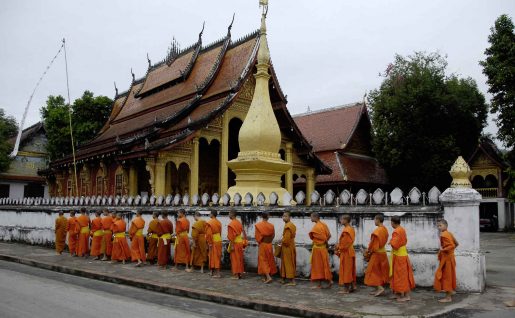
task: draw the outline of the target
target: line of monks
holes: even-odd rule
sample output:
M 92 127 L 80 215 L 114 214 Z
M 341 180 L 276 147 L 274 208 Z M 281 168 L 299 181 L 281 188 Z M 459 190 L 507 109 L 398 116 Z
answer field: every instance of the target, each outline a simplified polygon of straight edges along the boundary
M 82 208 L 78 217 L 72 212 L 67 220 L 61 211 L 55 223 L 56 250 L 59 255 L 63 252 L 67 235 L 69 250 L 72 256 L 86 257 L 90 255 L 96 260 L 111 260 L 111 263 L 129 261 L 136 262 L 138 267 L 146 262 L 159 265 L 161 269 L 166 269 L 170 262 L 172 244 L 174 251 L 174 269 L 183 264 L 186 271 L 191 273 L 196 266 L 203 273 L 206 262 L 213 278 L 220 278 L 222 252 L 222 224 L 217 218 L 217 212 L 212 210 L 207 221 L 202 219 L 199 212 L 195 213 L 190 237 L 190 224 L 183 209 L 179 210 L 175 229 L 166 212 L 154 212 L 146 236 L 147 249 L 143 232 L 145 222 L 139 211 L 131 222 L 128 235 L 132 243 L 129 248 L 126 236 L 126 224 L 119 212 L 113 217 L 109 210 L 97 211 L 92 221 L 87 215 L 86 209 Z M 374 219 L 376 227 L 371 236 L 368 248 L 364 250 L 364 258 L 367 262 L 364 284 L 376 288 L 370 294 L 377 297 L 385 294 L 385 285 L 390 284 L 393 299 L 401 302 L 410 301 L 410 291 L 415 288 L 414 275 L 406 247 L 408 241 L 406 231 L 401 225 L 401 219 L 397 216 L 391 217 L 391 224 L 394 229 L 390 241 L 387 228 L 383 225 L 384 215 L 378 214 Z M 291 215 L 287 212 L 283 213 L 284 229 L 280 243 L 274 245 L 275 232 L 274 225 L 268 221 L 269 214 L 265 211 L 261 216 L 262 220 L 255 224 L 255 239 L 258 244 L 258 274 L 263 276 L 263 283 L 268 284 L 272 282 L 272 276 L 278 272 L 275 257 L 279 258 L 281 283 L 290 286 L 295 286 L 296 266 L 296 250 L 295 245 L 296 227 L 291 221 Z M 321 221 L 318 212 L 310 215 L 314 225 L 308 235 L 312 241 L 311 261 L 311 281 L 315 283 L 313 288 L 331 288 L 333 281 L 329 257 L 331 235 L 327 225 Z M 454 250 L 459 244 L 447 228 L 447 221 L 438 220 L 441 248 L 438 254 L 439 265 L 435 274 L 434 289 L 447 294 L 439 302 L 451 302 L 456 288 L 456 267 Z M 339 275 L 340 294 L 347 294 L 356 291 L 356 260 L 354 246 L 355 232 L 349 215 L 341 215 L 339 222 L 344 228 L 333 251 L 340 258 Z M 233 279 L 242 279 L 244 272 L 244 250 L 248 243 L 242 223 L 238 220 L 235 210 L 228 213 L 231 220 L 227 227 L 228 248 Z M 389 259 L 385 247 L 387 243 L 391 246 L 391 254 Z

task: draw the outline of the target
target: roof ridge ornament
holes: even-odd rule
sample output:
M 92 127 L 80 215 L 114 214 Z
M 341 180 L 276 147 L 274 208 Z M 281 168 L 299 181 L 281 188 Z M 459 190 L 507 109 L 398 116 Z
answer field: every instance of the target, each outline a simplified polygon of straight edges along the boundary
M 117 82 L 114 82 L 115 94 L 115 98 L 117 98 L 119 94 L 118 89 L 116 83 Z
M 135 75 L 133 71 L 132 66 L 130 72 L 131 70 L 132 79 L 133 84 L 135 81 Z
M 199 41 L 200 43 L 205 27 L 205 22 L 204 20 L 201 32 L 199 34 L 198 39 L 199 37 Z
M 231 31 L 235 18 L 235 13 L 233 13 L 232 21 L 231 22 L 228 28 L 228 31 L 227 36 L 230 37 L 231 35 Z
M 147 51 L 146 58 L 147 56 L 148 67 L 150 70 L 151 66 L 151 60 L 150 60 L 148 52 Z

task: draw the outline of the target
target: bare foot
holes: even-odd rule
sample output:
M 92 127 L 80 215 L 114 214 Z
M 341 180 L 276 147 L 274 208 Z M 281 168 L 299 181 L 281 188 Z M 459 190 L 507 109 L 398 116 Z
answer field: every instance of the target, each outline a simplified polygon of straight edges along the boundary
M 410 297 L 400 297 L 402 298 L 398 298 L 397 301 L 398 302 L 405 302 L 410 301 Z
M 309 288 L 313 289 L 321 289 L 321 285 L 315 285 Z
M 339 294 L 349 294 L 349 290 L 345 288 L 346 289 L 341 289 L 343 290 L 336 292 Z
M 505 301 L 504 304 L 508 307 L 515 307 L 515 300 L 510 300 L 512 301 Z
M 271 278 L 267 280 L 263 283 L 267 284 L 271 283 L 273 281 Z
M 191 273 L 192 271 L 193 273 L 193 269 L 189 268 L 184 270 L 186 271 L 185 272 Z
M 452 302 L 452 299 L 449 297 L 444 297 L 446 298 L 439 299 L 438 302 L 443 303 L 448 303 Z
M 240 277 L 238 276 L 232 276 L 231 279 L 236 280 L 240 279 Z
M 386 290 L 382 289 L 377 291 L 374 293 L 375 298 L 376 297 L 383 295 L 385 291 Z
M 221 278 L 221 275 L 219 274 L 211 276 L 214 278 Z

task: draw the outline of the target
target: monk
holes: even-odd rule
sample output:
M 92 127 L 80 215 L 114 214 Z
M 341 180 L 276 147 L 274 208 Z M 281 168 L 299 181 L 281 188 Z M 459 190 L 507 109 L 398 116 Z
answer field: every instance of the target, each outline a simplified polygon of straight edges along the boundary
M 172 222 L 168 218 L 168 214 L 166 211 L 161 214 L 162 219 L 158 222 L 158 233 L 159 237 L 158 248 L 158 264 L 162 270 L 166 269 L 170 261 L 171 249 L 170 247 L 173 230 L 173 226 Z
M 55 242 L 56 254 L 61 255 L 65 247 L 66 236 L 67 232 L 67 220 L 64 216 L 64 212 L 59 210 L 58 217 L 55 221 Z
M 435 290 L 440 292 L 445 290 L 446 296 L 438 301 L 442 303 L 447 303 L 452 301 L 452 297 L 455 293 L 456 285 L 456 265 L 454 251 L 459 244 L 451 232 L 448 231 L 448 224 L 446 220 L 442 219 L 438 221 L 438 228 L 440 232 L 440 241 L 441 247 L 438 254 L 439 264 L 438 268 L 435 274 L 434 285 Z
M 342 233 L 341 233 L 338 244 L 335 249 L 335 254 L 339 256 L 340 261 L 339 272 L 339 285 L 343 289 L 337 293 L 342 294 L 347 294 L 352 291 L 356 290 L 356 260 L 354 247 L 353 247 L 355 239 L 355 231 L 351 224 L 351 219 L 350 215 L 346 214 L 340 217 L 340 223 L 343 227 Z
M 228 238 L 229 242 L 228 251 L 230 255 L 231 266 L 231 270 L 233 275 L 232 279 L 241 279 L 244 272 L 244 263 L 243 228 L 242 224 L 236 217 L 236 211 L 232 209 L 229 213 L 230 222 L 228 225 Z
M 158 216 L 159 218 L 159 212 L 153 212 L 152 219 L 149 224 L 147 232 L 147 236 L 148 250 L 147 254 L 146 259 L 151 265 L 155 264 L 157 260 L 159 236 L 158 231 L 159 221 Z
M 209 256 L 209 263 L 210 273 L 213 278 L 221 278 L 220 269 L 221 265 L 222 249 L 222 240 L 221 235 L 222 227 L 221 223 L 217 218 L 217 211 L 211 209 L 210 215 L 210 219 L 207 223 L 206 230 L 206 240 L 208 244 L 209 250 L 208 254 Z
M 192 272 L 194 267 L 200 267 L 200 272 L 203 273 L 204 271 L 204 266 L 208 258 L 208 248 L 206 240 L 206 221 L 201 218 L 201 214 L 196 210 L 194 217 L 195 222 L 192 226 L 192 241 L 193 241 L 191 254 L 191 266 L 188 270 L 188 272 Z
M 102 245 L 103 247 L 103 251 L 104 257 L 103 255 L 102 261 L 106 261 L 111 258 L 113 243 L 113 238 L 112 227 L 114 220 L 112 216 L 112 213 L 110 212 L 106 209 L 103 210 L 102 225 L 103 233 L 104 233 Z
M 259 245 L 258 250 L 258 274 L 264 276 L 263 281 L 266 285 L 272 282 L 271 276 L 278 272 L 277 271 L 273 249 L 272 242 L 275 237 L 275 232 L 274 225 L 268 222 L 269 216 L 268 212 L 263 212 L 261 215 L 262 221 L 255 224 L 255 236 L 256 240 Z
M 393 216 L 391 219 L 391 225 L 394 229 L 390 243 L 392 250 L 392 258 L 390 270 L 390 286 L 394 294 L 394 298 L 399 302 L 405 302 L 410 300 L 410 291 L 415 288 L 415 282 L 412 268 L 406 248 L 407 242 L 407 235 L 405 230 L 401 225 L 401 220 L 399 216 Z
M 102 242 L 104 238 L 103 226 L 102 225 L 101 212 L 96 210 L 95 214 L 95 218 L 91 221 L 91 225 L 90 236 L 92 237 L 91 246 L 91 251 L 89 255 L 94 256 L 94 260 L 99 260 L 102 253 Z
M 90 225 L 90 219 L 86 212 L 86 208 L 81 208 L 79 217 L 77 217 L 77 222 L 80 229 L 79 236 L 77 252 L 77 255 L 81 257 L 87 257 L 89 253 L 89 247 Z
M 286 286 L 295 286 L 296 284 L 295 280 L 296 272 L 296 250 L 295 241 L 296 231 L 296 227 L 291 221 L 291 216 L 290 212 L 284 212 L 282 218 L 285 224 L 281 241 L 281 265 L 280 269 L 281 283 L 286 284 Z M 287 283 L 286 280 L 291 280 Z
M 71 256 L 76 257 L 77 255 L 77 246 L 79 230 L 80 230 L 78 226 L 77 219 L 75 215 L 75 211 L 71 211 L 70 216 L 67 223 L 68 241 L 68 246 Z
M 329 261 L 328 242 L 331 236 L 328 226 L 320 220 L 320 216 L 316 211 L 311 214 L 311 221 L 315 224 L 309 233 L 309 237 L 313 240 L 311 259 L 311 281 L 318 283 L 311 288 L 323 288 L 322 283 L 323 281 L 327 282 L 327 288 L 332 288 L 332 274 Z
M 389 282 L 389 264 L 385 248 L 389 236 L 388 231 L 383 224 L 384 220 L 384 216 L 381 214 L 377 214 L 374 218 L 376 228 L 372 234 L 368 247 L 364 252 L 365 259 L 368 259 L 368 264 L 365 273 L 365 285 L 376 287 L 376 290 L 370 293 L 371 295 L 378 296 L 383 295 L 385 291 L 383 286 Z
M 142 217 L 141 211 L 137 210 L 135 218 L 131 221 L 131 225 L 129 231 L 129 236 L 131 240 L 131 262 L 137 262 L 136 267 L 139 267 L 146 261 L 145 246 L 143 231 L 145 225 L 145 221 Z
M 114 236 L 112 254 L 111 259 L 111 263 L 114 263 L 122 260 L 122 264 L 131 257 L 131 254 L 126 237 L 126 222 L 122 218 L 122 214 L 117 212 L 116 217 L 113 223 L 112 227 L 112 231 Z
M 178 218 L 176 222 L 175 244 L 174 251 L 174 270 L 177 270 L 178 264 L 185 264 L 185 270 L 189 272 L 189 265 L 191 256 L 189 236 L 188 235 L 189 233 L 190 223 L 186 217 L 186 213 L 184 209 L 179 209 L 178 214 Z

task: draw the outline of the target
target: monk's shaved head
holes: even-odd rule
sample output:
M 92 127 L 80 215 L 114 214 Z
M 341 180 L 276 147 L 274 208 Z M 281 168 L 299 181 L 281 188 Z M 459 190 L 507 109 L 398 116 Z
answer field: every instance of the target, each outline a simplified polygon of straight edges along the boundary
M 267 212 L 262 212 L 261 214 L 261 218 L 264 220 L 268 220 L 269 218 L 269 213 Z
M 116 212 L 116 217 L 118 218 L 122 218 L 122 213 L 118 212 L 117 214 Z
M 75 211 L 70 211 L 70 216 L 75 216 Z
M 382 223 L 384 222 L 384 218 L 383 214 L 376 214 L 374 218 L 374 219 L 380 221 L 378 222 Z
M 201 217 L 201 213 L 198 211 L 197 210 L 194 214 L 194 216 L 199 217 Z
M 136 213 L 137 216 L 141 216 L 142 214 L 141 210 L 137 210 Z
M 447 227 L 448 226 L 448 222 L 444 219 L 440 219 L 439 218 L 438 223 L 440 223 L 446 226 Z
M 229 215 L 230 218 L 235 218 L 237 215 L 236 211 L 234 210 L 230 210 Z
M 210 214 L 212 217 L 217 217 L 218 214 L 216 210 L 212 210 L 211 209 Z
M 178 216 L 185 216 L 186 212 L 185 210 L 181 208 L 181 209 L 178 210 Z
M 167 218 L 168 216 L 168 212 L 167 211 L 163 211 L 161 214 L 162 218 Z
M 82 214 L 85 214 L 86 212 L 86 208 L 82 207 L 80 210 L 81 215 Z
M 341 220 L 345 220 L 347 223 L 351 223 L 351 216 L 349 214 L 345 214 L 341 216 Z
M 400 216 L 392 216 L 391 218 L 391 222 L 397 225 L 400 225 L 401 224 L 401 220 Z
M 95 212 L 95 214 L 97 217 L 101 216 L 101 212 L 102 211 L 98 210 Z
M 155 212 L 154 211 L 152 215 L 153 217 L 154 218 L 160 217 L 159 216 L 160 213 L 156 211 Z
M 64 215 L 64 211 L 59 211 L 58 214 L 60 216 Z

